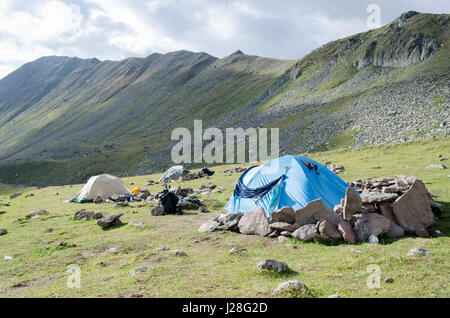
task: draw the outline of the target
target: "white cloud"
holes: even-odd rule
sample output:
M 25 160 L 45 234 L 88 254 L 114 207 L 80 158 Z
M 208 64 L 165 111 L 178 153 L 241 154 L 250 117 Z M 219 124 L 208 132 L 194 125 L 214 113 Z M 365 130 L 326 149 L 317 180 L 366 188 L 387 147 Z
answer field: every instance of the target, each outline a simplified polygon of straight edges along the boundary
M 0 0 L 0 78 L 21 65 L 44 55 L 66 55 L 84 58 L 91 57 L 113 60 L 131 56 L 144 56 L 154 52 L 164 53 L 182 49 L 207 52 L 220 58 L 240 48 L 246 53 L 271 57 L 297 59 L 326 42 L 368 30 L 365 24 L 367 17 L 366 6 L 372 2 L 368 0 L 355 2 L 348 0 L 337 1 L 327 0 L 318 1 L 298 0 L 143 0 Z M 377 0 L 380 6 L 383 23 L 388 23 L 407 10 L 442 13 L 449 12 L 450 2 L 442 0 L 427 2 L 416 0 L 401 0 L 397 1 Z

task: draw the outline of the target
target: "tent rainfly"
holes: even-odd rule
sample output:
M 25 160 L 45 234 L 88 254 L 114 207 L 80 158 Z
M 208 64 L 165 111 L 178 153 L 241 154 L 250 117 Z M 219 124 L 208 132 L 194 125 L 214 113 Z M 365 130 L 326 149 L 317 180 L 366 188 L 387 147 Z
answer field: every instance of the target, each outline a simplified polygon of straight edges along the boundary
M 291 207 L 295 210 L 302 208 L 312 201 L 321 198 L 326 205 L 332 209 L 339 204 L 341 199 L 345 198 L 346 189 L 350 186 L 331 171 L 324 166 L 308 158 L 297 156 L 284 156 L 271 161 L 266 164 L 250 168 L 242 174 L 235 187 L 235 191 L 224 208 L 233 213 L 245 213 L 253 211 L 259 208 L 264 208 L 266 215 L 269 216 L 276 210 L 283 207 Z
M 160 179 L 159 182 L 164 182 L 164 183 L 177 180 L 187 172 L 189 171 L 185 170 L 183 166 L 173 166 L 166 171 Z
M 126 187 L 120 178 L 107 174 L 100 175 L 91 177 L 81 190 L 71 202 L 79 203 L 83 203 L 92 202 L 98 196 L 104 198 L 115 195 L 131 195 L 131 191 Z

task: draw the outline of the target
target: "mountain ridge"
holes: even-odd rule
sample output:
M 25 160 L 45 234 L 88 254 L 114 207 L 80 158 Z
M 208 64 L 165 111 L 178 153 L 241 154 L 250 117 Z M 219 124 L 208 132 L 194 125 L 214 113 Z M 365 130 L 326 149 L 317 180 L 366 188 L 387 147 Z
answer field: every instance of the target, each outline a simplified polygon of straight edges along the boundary
M 107 171 L 121 175 L 127 173 L 142 174 L 161 170 L 170 165 L 170 130 L 179 127 L 192 128 L 194 119 L 204 119 L 204 127 L 280 127 L 282 153 L 296 153 L 342 147 L 421 139 L 436 136 L 448 137 L 448 126 L 444 119 L 449 107 L 449 16 L 408 12 L 383 27 L 327 43 L 299 60 L 279 60 L 243 54 L 240 50 L 220 59 L 203 52 L 196 53 L 183 50 L 164 54 L 155 53 L 143 58 L 129 58 L 119 61 L 105 61 L 64 57 L 45 57 L 26 64 L 0 81 L 0 178 L 6 182 L 24 183 L 39 182 L 61 183 L 83 181 L 90 175 Z M 393 130 L 387 128 L 386 122 L 391 122 Z M 385 116 L 395 111 L 397 115 Z

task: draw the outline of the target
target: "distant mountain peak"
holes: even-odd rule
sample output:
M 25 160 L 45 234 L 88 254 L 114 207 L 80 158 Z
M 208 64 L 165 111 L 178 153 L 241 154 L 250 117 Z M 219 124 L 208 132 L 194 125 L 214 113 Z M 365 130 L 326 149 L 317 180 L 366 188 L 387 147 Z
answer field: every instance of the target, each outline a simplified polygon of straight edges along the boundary
M 230 55 L 231 56 L 240 55 L 244 55 L 244 54 L 241 50 L 237 50 Z

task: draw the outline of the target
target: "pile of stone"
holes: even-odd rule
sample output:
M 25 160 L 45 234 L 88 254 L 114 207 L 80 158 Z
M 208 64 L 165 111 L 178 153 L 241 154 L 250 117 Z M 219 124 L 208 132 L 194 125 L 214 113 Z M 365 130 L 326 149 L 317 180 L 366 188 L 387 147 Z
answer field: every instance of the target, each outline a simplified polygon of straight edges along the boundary
M 344 166 L 341 166 L 333 164 L 330 162 L 326 162 L 324 165 L 331 171 L 336 174 L 339 174 L 341 172 L 345 171 L 345 170 Z
M 248 168 L 236 167 L 234 168 L 233 168 L 222 171 L 222 173 L 226 174 L 235 173 L 242 173 L 246 171 L 247 169 Z
M 209 176 L 204 172 L 200 171 L 198 172 L 188 173 L 184 175 L 180 178 L 182 181 L 197 180 L 195 179 L 206 178 Z
M 287 238 L 293 237 L 303 241 L 315 241 L 332 244 L 344 241 L 349 243 L 364 242 L 379 243 L 378 236 L 384 236 L 398 238 L 407 235 L 414 235 L 422 237 L 430 237 L 427 228 L 435 222 L 435 215 L 443 212 L 442 206 L 433 200 L 424 183 L 416 177 L 404 176 L 399 176 L 393 179 L 387 178 L 363 181 L 359 180 L 351 185 L 361 194 L 348 187 L 345 198 L 332 210 L 320 199 L 312 201 L 305 207 L 295 211 L 290 207 L 285 207 L 272 213 L 271 217 L 266 216 L 264 209 L 260 209 L 244 214 L 224 214 L 202 225 L 198 231 L 203 232 L 211 232 L 217 230 L 229 230 L 248 235 L 256 235 L 272 237 L 283 241 Z

